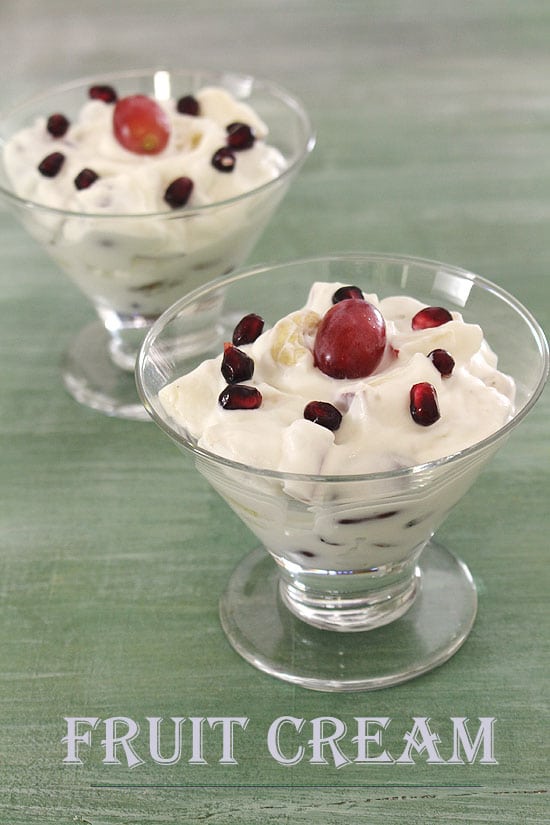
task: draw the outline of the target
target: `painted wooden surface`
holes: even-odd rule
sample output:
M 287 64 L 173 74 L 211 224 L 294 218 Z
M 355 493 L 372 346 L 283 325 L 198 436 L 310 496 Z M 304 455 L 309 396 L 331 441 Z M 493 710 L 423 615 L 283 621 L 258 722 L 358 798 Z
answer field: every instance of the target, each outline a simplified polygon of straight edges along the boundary
M 81 408 L 66 395 L 59 380 L 59 357 L 71 337 L 92 314 L 85 301 L 2 210 L 0 217 L 0 818 L 2 825 L 91 823 L 95 825 L 157 825 L 161 823 L 410 823 L 549 823 L 547 768 L 549 623 L 548 594 L 549 395 L 544 398 L 439 532 L 439 537 L 471 566 L 481 594 L 478 618 L 467 644 L 447 665 L 407 685 L 373 693 L 330 695 L 296 689 L 254 671 L 229 648 L 218 624 L 217 599 L 236 561 L 255 541 L 154 425 L 112 420 Z M 53 82 L 117 68 L 175 64 L 251 71 L 289 87 L 304 100 L 317 129 L 318 147 L 249 261 L 259 261 L 346 250 L 392 251 L 445 260 L 483 274 L 515 293 L 550 329 L 550 56 L 550 5 L 544 0 L 480 0 L 474 4 L 444 0 L 279 0 L 191 1 L 1 0 L 0 105 L 5 107 Z M 431 764 L 419 753 L 412 764 L 313 764 L 307 752 L 300 764 L 284 768 L 269 753 L 266 742 L 268 725 L 285 714 L 301 718 L 336 717 L 349 726 L 344 748 L 353 760 L 355 716 L 390 717 L 383 745 L 396 757 L 414 717 L 430 717 L 444 759 L 451 754 L 451 717 L 495 717 L 494 764 Z M 177 765 L 156 765 L 147 752 L 146 717 L 248 717 L 248 727 L 235 733 L 233 766 L 220 763 L 220 728 L 210 729 L 204 743 L 206 764 L 192 764 L 189 738 Z M 145 761 L 133 768 L 103 763 L 104 719 L 125 716 L 142 725 L 134 746 Z M 67 716 L 100 718 L 81 765 L 64 765 Z

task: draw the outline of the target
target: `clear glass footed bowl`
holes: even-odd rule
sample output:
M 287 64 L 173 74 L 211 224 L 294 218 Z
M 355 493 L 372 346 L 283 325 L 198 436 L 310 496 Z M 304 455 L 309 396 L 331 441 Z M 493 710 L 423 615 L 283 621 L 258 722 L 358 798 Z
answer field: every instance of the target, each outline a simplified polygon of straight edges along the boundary
M 247 75 L 189 70 L 148 70 L 121 72 L 85 78 L 56 87 L 25 102 L 0 117 L 0 193 L 14 215 L 90 301 L 100 318 L 77 335 L 65 356 L 62 369 L 65 386 L 78 401 L 113 416 L 148 419 L 135 391 L 134 372 L 136 355 L 146 329 L 175 300 L 199 286 L 243 264 L 315 143 L 310 121 L 301 103 L 283 88 Z M 52 208 L 17 196 L 4 165 L 4 147 L 13 135 L 39 118 L 60 112 L 72 121 L 88 98 L 88 89 L 96 84 L 113 86 L 119 98 L 135 94 L 146 94 L 161 100 L 195 93 L 204 86 L 220 86 L 252 107 L 269 128 L 267 142 L 281 152 L 287 166 L 276 178 L 237 197 L 202 206 L 188 206 L 145 214 L 85 213 Z M 212 304 L 205 318 L 204 334 L 218 308 Z M 62 138 L 52 141 L 51 151 L 62 151 Z
M 379 688 L 405 681 L 442 664 L 463 644 L 474 622 L 477 602 L 473 580 L 464 563 L 433 539 L 434 533 L 486 464 L 537 401 L 548 375 L 548 346 L 538 323 L 518 301 L 495 284 L 456 267 L 420 259 L 374 254 L 349 255 L 297 261 L 235 273 L 193 292 L 166 311 L 147 334 L 136 365 L 138 389 L 147 410 L 161 429 L 183 450 L 192 454 L 197 468 L 261 542 L 259 548 L 239 563 L 220 602 L 221 623 L 233 647 L 256 667 L 282 679 L 316 690 L 358 690 Z M 453 455 L 413 467 L 372 474 L 331 476 L 290 474 L 249 467 L 207 452 L 166 414 L 158 399 L 160 389 L 198 364 L 186 351 L 185 340 L 206 300 L 222 294 L 228 318 L 234 310 L 260 313 L 268 326 L 304 304 L 313 281 L 332 281 L 355 285 L 382 298 L 402 294 L 461 313 L 466 321 L 480 324 L 489 343 L 499 357 L 499 369 L 515 379 L 517 396 L 514 417 L 493 435 Z M 209 356 L 218 356 L 232 332 L 222 328 Z

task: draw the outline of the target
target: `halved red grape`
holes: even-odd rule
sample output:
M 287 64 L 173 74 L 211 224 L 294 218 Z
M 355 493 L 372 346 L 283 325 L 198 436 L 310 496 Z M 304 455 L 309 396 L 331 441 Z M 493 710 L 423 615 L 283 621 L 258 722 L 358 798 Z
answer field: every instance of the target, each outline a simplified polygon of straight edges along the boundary
M 137 154 L 158 154 L 166 147 L 170 134 L 170 123 L 167 115 L 160 105 L 152 98 L 141 94 L 137 94 L 123 98 L 116 103 L 113 116 L 113 126 L 114 134 L 119 143 L 126 149 Z
M 363 300 L 348 297 L 331 307 L 322 319 L 317 330 L 314 346 L 314 364 L 324 373 L 334 378 L 342 379 L 346 378 L 350 379 L 366 377 L 374 371 L 380 362 L 384 353 L 386 342 L 386 330 L 383 316 L 375 306 Z

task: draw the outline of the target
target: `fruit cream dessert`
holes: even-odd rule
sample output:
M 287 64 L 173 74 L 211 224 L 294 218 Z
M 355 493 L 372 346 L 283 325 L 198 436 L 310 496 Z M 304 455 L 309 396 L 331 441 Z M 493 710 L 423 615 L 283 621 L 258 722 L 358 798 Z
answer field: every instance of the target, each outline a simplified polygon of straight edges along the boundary
M 514 381 L 497 369 L 497 360 L 478 325 L 464 322 L 460 314 L 439 306 L 427 306 L 411 297 L 366 295 L 356 287 L 318 281 L 312 286 L 306 305 L 265 330 L 262 318 L 255 314 L 245 315 L 219 357 L 208 361 L 160 390 L 159 399 L 168 416 L 198 447 L 246 466 L 290 474 L 305 474 L 310 477 L 258 475 L 246 490 L 246 475 L 230 464 L 216 473 L 201 469 L 270 550 L 309 567 L 378 566 L 403 560 L 433 532 L 479 471 L 476 461 L 468 463 L 466 472 L 459 461 L 450 482 L 437 483 L 437 460 L 464 450 L 500 429 L 514 414 Z M 432 483 L 416 490 L 415 473 L 405 469 L 435 461 Z M 372 501 L 368 478 L 352 480 L 351 476 L 387 473 L 387 486 L 377 481 L 377 501 Z M 266 495 L 263 509 L 261 484 L 279 485 L 280 496 Z
M 500 428 L 512 416 L 514 388 L 511 379 L 496 370 L 496 358 L 485 341 L 480 327 L 441 307 L 426 307 L 412 297 L 395 296 L 380 300 L 374 295 L 365 296 L 355 287 L 336 287 L 330 283 L 315 283 L 304 308 L 285 317 L 265 332 L 259 315 L 246 316 L 218 359 L 211 359 L 162 390 L 160 398 L 165 409 L 205 449 L 250 466 L 286 472 L 321 475 L 364 474 L 413 466 L 459 452 Z
M 287 166 L 281 153 L 266 142 L 268 128 L 251 107 L 221 87 L 211 86 L 167 100 L 157 100 L 141 93 L 120 98 L 113 86 L 90 86 L 87 99 L 74 119 L 63 112 L 46 113 L 30 126 L 15 133 L 3 150 L 4 171 L 18 197 L 48 208 L 36 211 L 28 221 L 31 232 L 95 302 L 123 314 L 156 315 L 186 290 L 225 271 L 241 260 L 265 222 L 265 213 L 274 207 L 266 192 L 246 204 L 238 201 L 239 197 L 278 178 Z M 218 211 L 203 208 L 238 199 Z

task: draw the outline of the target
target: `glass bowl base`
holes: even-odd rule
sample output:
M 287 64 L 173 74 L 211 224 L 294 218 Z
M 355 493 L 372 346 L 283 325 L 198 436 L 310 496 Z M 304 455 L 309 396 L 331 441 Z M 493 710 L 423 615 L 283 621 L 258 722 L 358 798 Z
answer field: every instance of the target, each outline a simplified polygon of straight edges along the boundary
M 407 612 L 390 624 L 367 631 L 345 633 L 315 628 L 294 616 L 281 601 L 277 566 L 262 547 L 244 558 L 235 570 L 220 601 L 220 617 L 223 629 L 235 650 L 253 666 L 279 679 L 314 690 L 332 692 L 374 690 L 402 683 L 429 671 L 447 661 L 463 644 L 474 623 L 477 607 L 477 594 L 471 574 L 465 564 L 436 542 L 431 541 L 423 551 L 418 564 L 420 584 L 416 598 Z
M 85 326 L 72 341 L 62 359 L 62 377 L 66 390 L 80 403 L 108 415 L 121 418 L 146 421 L 150 418 L 138 396 L 133 370 L 124 370 L 115 364 L 110 355 L 111 337 L 99 319 Z

